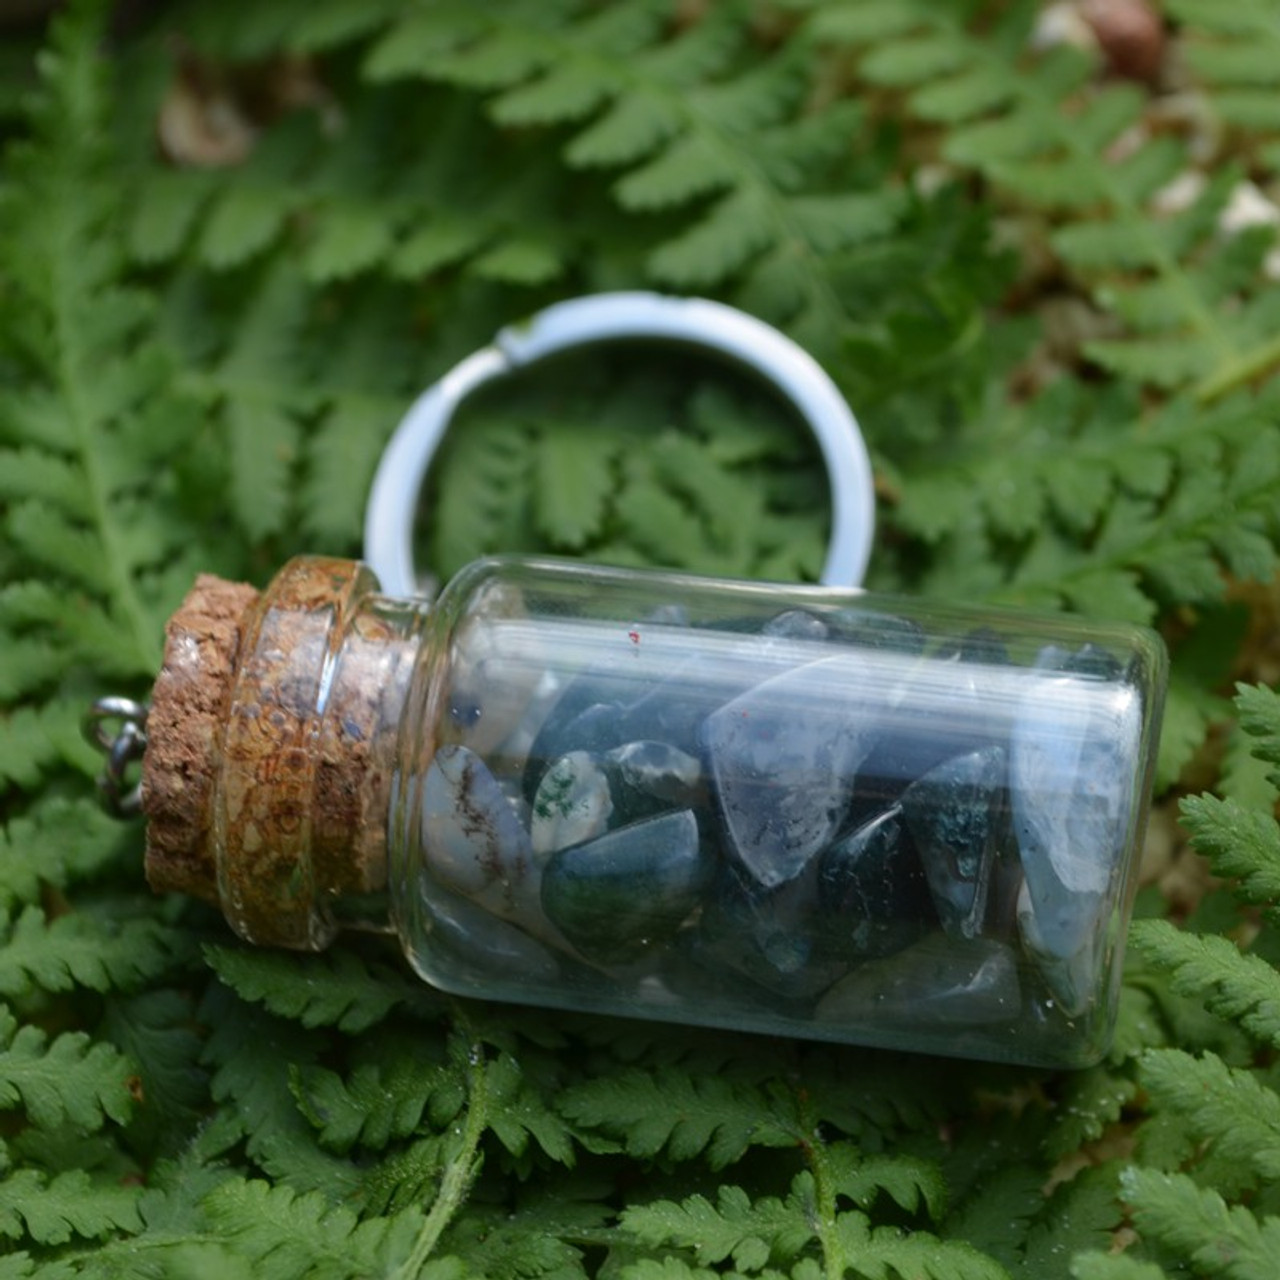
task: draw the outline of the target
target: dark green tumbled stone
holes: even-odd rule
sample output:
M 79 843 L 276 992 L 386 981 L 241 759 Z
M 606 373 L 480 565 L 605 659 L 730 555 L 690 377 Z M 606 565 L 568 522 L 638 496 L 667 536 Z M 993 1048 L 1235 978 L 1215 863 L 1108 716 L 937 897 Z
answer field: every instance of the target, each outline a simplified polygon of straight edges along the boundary
M 789 999 L 811 999 L 832 984 L 848 967 L 847 959 L 826 957 L 817 936 L 818 894 L 816 867 L 808 873 L 769 891 L 730 867 L 720 874 L 708 893 L 698 927 L 687 940 L 690 956 L 705 968 L 738 975 L 773 994 Z
M 673 808 L 689 808 L 703 798 L 702 766 L 698 759 L 664 742 L 643 740 L 626 743 L 604 754 L 602 764 L 610 781 L 614 810 L 611 827 L 625 826 Z
M 551 951 L 519 928 L 499 918 L 462 896 L 450 892 L 424 875 L 421 890 L 429 953 L 452 956 L 451 971 L 456 979 L 460 971 L 472 971 L 477 979 L 497 977 L 537 982 L 550 982 L 558 976 L 560 966 Z
M 923 1031 L 936 1028 L 964 1028 L 1006 1023 L 1016 1019 L 1021 1013 L 1021 995 L 1016 957 L 1010 947 L 991 939 L 959 940 L 935 933 L 910 948 L 883 959 L 862 964 L 834 985 L 816 1005 L 815 1020 L 883 1029 L 894 1027 Z
M 614 830 L 588 842 L 558 851 L 549 861 L 542 878 L 542 907 L 548 919 L 585 958 L 599 963 L 623 963 L 641 956 L 654 945 L 668 940 L 695 909 L 711 874 L 710 861 L 702 850 L 696 817 L 685 809 Z
M 922 628 L 912 620 L 878 611 L 855 607 L 847 607 L 823 615 L 835 635 L 842 640 L 852 642 L 861 648 L 889 650 L 906 654 L 918 654 L 924 651 L 926 636 Z
M 900 807 L 894 807 L 831 844 L 820 859 L 816 916 L 824 956 L 850 961 L 889 954 L 914 942 L 938 924 L 924 871 L 908 832 L 903 827 Z
M 817 615 L 801 609 L 786 610 L 769 620 L 761 627 L 761 634 L 768 637 L 819 642 L 826 640 L 830 634 L 830 630 L 826 623 Z
M 904 818 L 920 855 L 924 870 L 944 930 L 955 937 L 974 938 L 981 932 L 991 883 L 999 827 L 1003 818 L 1007 753 L 1000 747 L 989 747 L 945 761 L 905 790 L 901 801 Z

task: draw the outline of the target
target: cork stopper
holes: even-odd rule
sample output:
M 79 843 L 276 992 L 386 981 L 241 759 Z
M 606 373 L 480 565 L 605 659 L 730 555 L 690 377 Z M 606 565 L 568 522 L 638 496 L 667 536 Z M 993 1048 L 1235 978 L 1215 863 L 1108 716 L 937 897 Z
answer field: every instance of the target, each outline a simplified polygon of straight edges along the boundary
M 260 597 L 257 588 L 202 574 L 166 626 L 163 666 L 153 688 L 141 782 L 142 809 L 147 818 L 146 875 L 153 890 L 181 892 L 218 903 L 216 867 L 209 841 L 213 794 L 220 748 L 246 616 Z
M 142 780 L 142 808 L 148 818 L 147 875 L 153 889 L 186 892 L 219 905 L 234 929 L 249 941 L 302 949 L 323 948 L 336 932 L 344 901 L 379 894 L 386 886 L 386 823 L 401 707 L 416 653 L 418 612 L 377 598 L 374 575 L 355 562 L 305 556 L 289 563 L 264 592 L 203 575 L 168 624 L 163 668 L 154 686 Z

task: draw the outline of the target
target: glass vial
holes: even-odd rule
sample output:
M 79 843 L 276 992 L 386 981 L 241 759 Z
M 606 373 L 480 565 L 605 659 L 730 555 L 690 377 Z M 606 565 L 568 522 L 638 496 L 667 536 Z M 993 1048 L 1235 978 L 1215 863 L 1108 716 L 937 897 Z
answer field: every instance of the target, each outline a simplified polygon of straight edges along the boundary
M 342 925 L 394 927 L 415 970 L 439 989 L 481 998 L 999 1060 L 1077 1067 L 1098 1059 L 1110 1038 L 1166 673 L 1162 642 L 1146 629 L 949 607 L 824 588 L 784 587 L 512 558 L 470 565 L 431 604 L 380 597 L 369 571 L 349 562 L 303 559 L 289 564 L 264 595 L 206 580 L 172 622 L 151 716 L 143 783 L 152 883 L 215 899 L 242 937 L 298 947 L 322 947 Z

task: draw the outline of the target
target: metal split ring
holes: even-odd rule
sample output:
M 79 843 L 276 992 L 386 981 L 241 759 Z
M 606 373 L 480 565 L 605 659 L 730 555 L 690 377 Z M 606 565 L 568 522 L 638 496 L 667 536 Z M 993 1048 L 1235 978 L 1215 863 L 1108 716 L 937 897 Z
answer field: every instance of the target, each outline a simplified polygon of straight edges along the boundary
M 874 527 L 874 491 L 869 457 L 854 415 L 833 382 L 810 355 L 776 329 L 732 307 L 702 298 L 678 298 L 643 292 L 605 293 L 560 303 L 498 333 L 492 344 L 469 356 L 419 396 L 406 413 L 382 455 L 370 493 L 365 522 L 365 558 L 389 595 L 411 595 L 431 588 L 414 572 L 413 531 L 428 466 L 459 404 L 481 386 L 565 350 L 621 340 L 660 340 L 718 355 L 762 377 L 805 419 L 818 442 L 829 477 L 832 511 L 831 540 L 821 579 L 825 584 L 855 586 L 861 582 L 870 553 Z
M 116 817 L 129 817 L 138 813 L 141 805 L 140 783 L 129 786 L 125 775 L 131 765 L 141 760 L 146 746 L 146 726 L 149 710 L 148 704 L 124 697 L 110 696 L 96 700 L 82 721 L 82 731 L 86 739 L 106 756 L 106 762 L 96 781 L 100 801 L 107 812 Z M 112 724 L 119 724 L 113 732 Z

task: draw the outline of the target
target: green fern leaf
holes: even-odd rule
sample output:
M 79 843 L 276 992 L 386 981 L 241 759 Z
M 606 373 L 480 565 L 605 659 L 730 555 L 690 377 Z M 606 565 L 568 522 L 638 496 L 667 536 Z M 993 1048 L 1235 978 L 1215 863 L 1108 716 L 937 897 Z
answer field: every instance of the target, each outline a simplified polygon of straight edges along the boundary
M 246 1154 L 258 1167 L 278 1181 L 303 1191 L 321 1190 L 336 1204 L 359 1193 L 359 1173 L 351 1164 L 320 1148 L 309 1123 L 296 1103 L 290 1085 L 291 1070 L 306 1070 L 315 1063 L 320 1047 L 315 1035 L 239 1002 L 224 989 L 214 987 L 205 998 L 202 1013 L 214 1028 L 206 1044 L 205 1061 L 215 1066 L 210 1088 L 214 1101 L 224 1105 L 222 1141 L 229 1147 L 243 1137 Z
M 46 886 L 61 890 L 98 873 L 116 858 L 118 830 L 100 807 L 86 800 L 53 799 L 40 804 L 27 814 L 13 820 L 0 834 L 0 911 L 8 914 L 16 904 L 36 905 Z
M 1197 850 L 1209 858 L 1216 874 L 1236 880 L 1235 890 L 1244 901 L 1276 908 L 1280 901 L 1280 827 L 1269 813 L 1244 807 L 1232 800 L 1221 800 L 1211 794 L 1185 798 L 1181 806 L 1182 821 L 1192 835 Z
M 1243 953 L 1226 938 L 1183 933 L 1164 920 L 1139 920 L 1131 928 L 1130 941 L 1147 960 L 1168 973 L 1172 989 L 1179 994 L 1191 996 L 1220 1018 L 1236 1021 L 1256 1039 L 1280 1045 L 1280 974 L 1259 957 Z
M 1251 751 L 1259 759 L 1269 764 L 1280 766 L 1280 693 L 1263 686 L 1238 686 L 1236 704 L 1242 729 L 1252 738 Z M 1272 778 L 1280 785 L 1280 769 Z
M 356 951 L 342 947 L 318 955 L 298 956 L 247 948 L 205 946 L 204 956 L 219 978 L 245 1000 L 261 1004 L 274 1015 L 297 1020 L 305 1027 L 333 1026 L 352 1035 L 366 1030 L 384 1020 L 396 1007 L 430 1000 L 421 990 L 385 964 L 365 961 Z
M 299 1194 L 292 1189 L 255 1180 L 227 1178 L 204 1199 L 202 1207 L 216 1233 L 253 1264 L 255 1274 L 265 1278 L 305 1275 L 331 1280 L 388 1273 L 408 1253 L 422 1225 L 422 1214 L 414 1208 L 391 1217 L 360 1222 L 351 1208 L 337 1206 L 318 1192 Z
M 515 1157 L 524 1156 L 531 1138 L 547 1156 L 559 1163 L 571 1166 L 576 1162 L 569 1129 L 550 1104 L 552 1089 L 531 1078 L 529 1068 L 507 1053 L 502 1053 L 488 1065 L 486 1082 L 490 1129 L 508 1152 Z M 526 1060 L 532 1062 L 532 1055 L 526 1055 Z
M 850 1143 L 838 1142 L 826 1146 L 824 1154 L 835 1193 L 847 1198 L 864 1210 L 869 1210 L 882 1192 L 908 1213 L 915 1213 L 923 1206 L 931 1218 L 940 1219 L 946 1206 L 946 1184 L 938 1167 L 928 1161 L 905 1155 L 865 1155 Z
M 836 1227 L 843 1254 L 854 1273 L 872 1280 L 886 1280 L 895 1275 L 919 1276 L 924 1280 L 1008 1280 L 1009 1274 L 998 1262 L 964 1242 L 940 1239 L 924 1231 L 907 1231 L 887 1226 L 873 1228 L 865 1214 L 847 1213 L 839 1216 Z
M 62 1245 L 73 1237 L 100 1238 L 116 1231 L 137 1232 L 142 1225 L 138 1210 L 141 1188 L 101 1180 L 95 1181 L 84 1170 L 73 1170 L 50 1178 L 31 1168 L 13 1171 L 0 1182 L 0 1235 L 16 1241 L 25 1236 L 38 1245 Z
M 1169 1174 L 1133 1168 L 1122 1175 L 1122 1189 L 1140 1231 L 1190 1263 L 1202 1274 L 1227 1276 L 1232 1280 L 1264 1280 L 1273 1275 L 1280 1256 L 1280 1218 L 1256 1218 L 1246 1207 L 1230 1206 L 1214 1191 L 1199 1187 L 1187 1174 Z
M 691 1249 L 698 1264 L 719 1263 L 731 1257 L 735 1266 L 743 1271 L 760 1271 L 772 1258 L 784 1263 L 794 1260 L 814 1238 L 814 1226 L 806 1211 L 807 1201 L 795 1192 L 785 1200 L 767 1196 L 753 1201 L 743 1189 L 727 1184 L 719 1188 L 714 1204 L 702 1195 L 694 1195 L 681 1202 L 661 1201 L 626 1209 L 621 1216 L 622 1227 L 644 1245 L 654 1248 L 669 1246 Z
M 109 1044 L 92 1042 L 87 1033 L 67 1031 L 50 1041 L 43 1031 L 32 1025 L 19 1026 L 11 1013 L 0 1005 L 0 1099 L 0 1109 L 22 1105 L 32 1125 L 52 1131 L 66 1124 L 82 1134 L 99 1129 L 109 1119 L 121 1125 L 128 1119 L 134 1104 L 131 1088 L 134 1066 Z
M 95 918 L 84 913 L 71 913 L 46 922 L 44 911 L 30 905 L 0 932 L 0 994 L 9 997 L 25 995 L 37 989 L 57 993 L 80 986 L 99 991 L 134 988 L 166 971 L 181 953 L 182 941 L 171 928 L 152 918 Z
M 548 429 L 543 433 L 535 470 L 534 517 L 541 532 L 553 545 L 568 550 L 579 550 L 602 529 L 613 482 L 613 467 L 621 441 L 602 441 L 598 435 L 571 424 L 568 429 Z
M 1135 1258 L 1125 1254 L 1085 1253 L 1072 1260 L 1071 1273 L 1073 1280 L 1169 1280 L 1168 1274 L 1157 1264 Z
M 1176 1048 L 1148 1050 L 1139 1061 L 1142 1082 L 1160 1110 L 1176 1118 L 1200 1148 L 1197 1176 L 1233 1198 L 1258 1185 L 1273 1184 L 1280 1175 L 1280 1096 L 1254 1073 L 1228 1066 L 1212 1052 L 1198 1058 Z
M 737 1161 L 750 1146 L 785 1147 L 795 1144 L 796 1134 L 772 1117 L 759 1093 L 748 1087 L 714 1075 L 692 1077 L 675 1069 L 660 1069 L 652 1073 L 628 1069 L 571 1086 L 562 1095 L 557 1106 L 574 1123 L 620 1140 L 629 1155 L 647 1159 L 666 1151 L 673 1159 L 687 1160 L 704 1154 L 712 1169 L 721 1169 Z
M 402 1043 L 380 1048 L 377 1062 L 362 1063 L 346 1080 L 328 1069 L 318 1067 L 298 1068 L 293 1074 L 293 1091 L 308 1118 L 318 1127 L 320 1140 L 330 1150 L 344 1154 L 357 1144 L 370 1149 L 382 1149 L 393 1141 L 411 1136 L 427 1118 L 432 1128 L 440 1131 L 454 1119 L 465 1102 L 465 1083 L 455 1064 L 436 1058 L 419 1036 L 416 1044 Z

